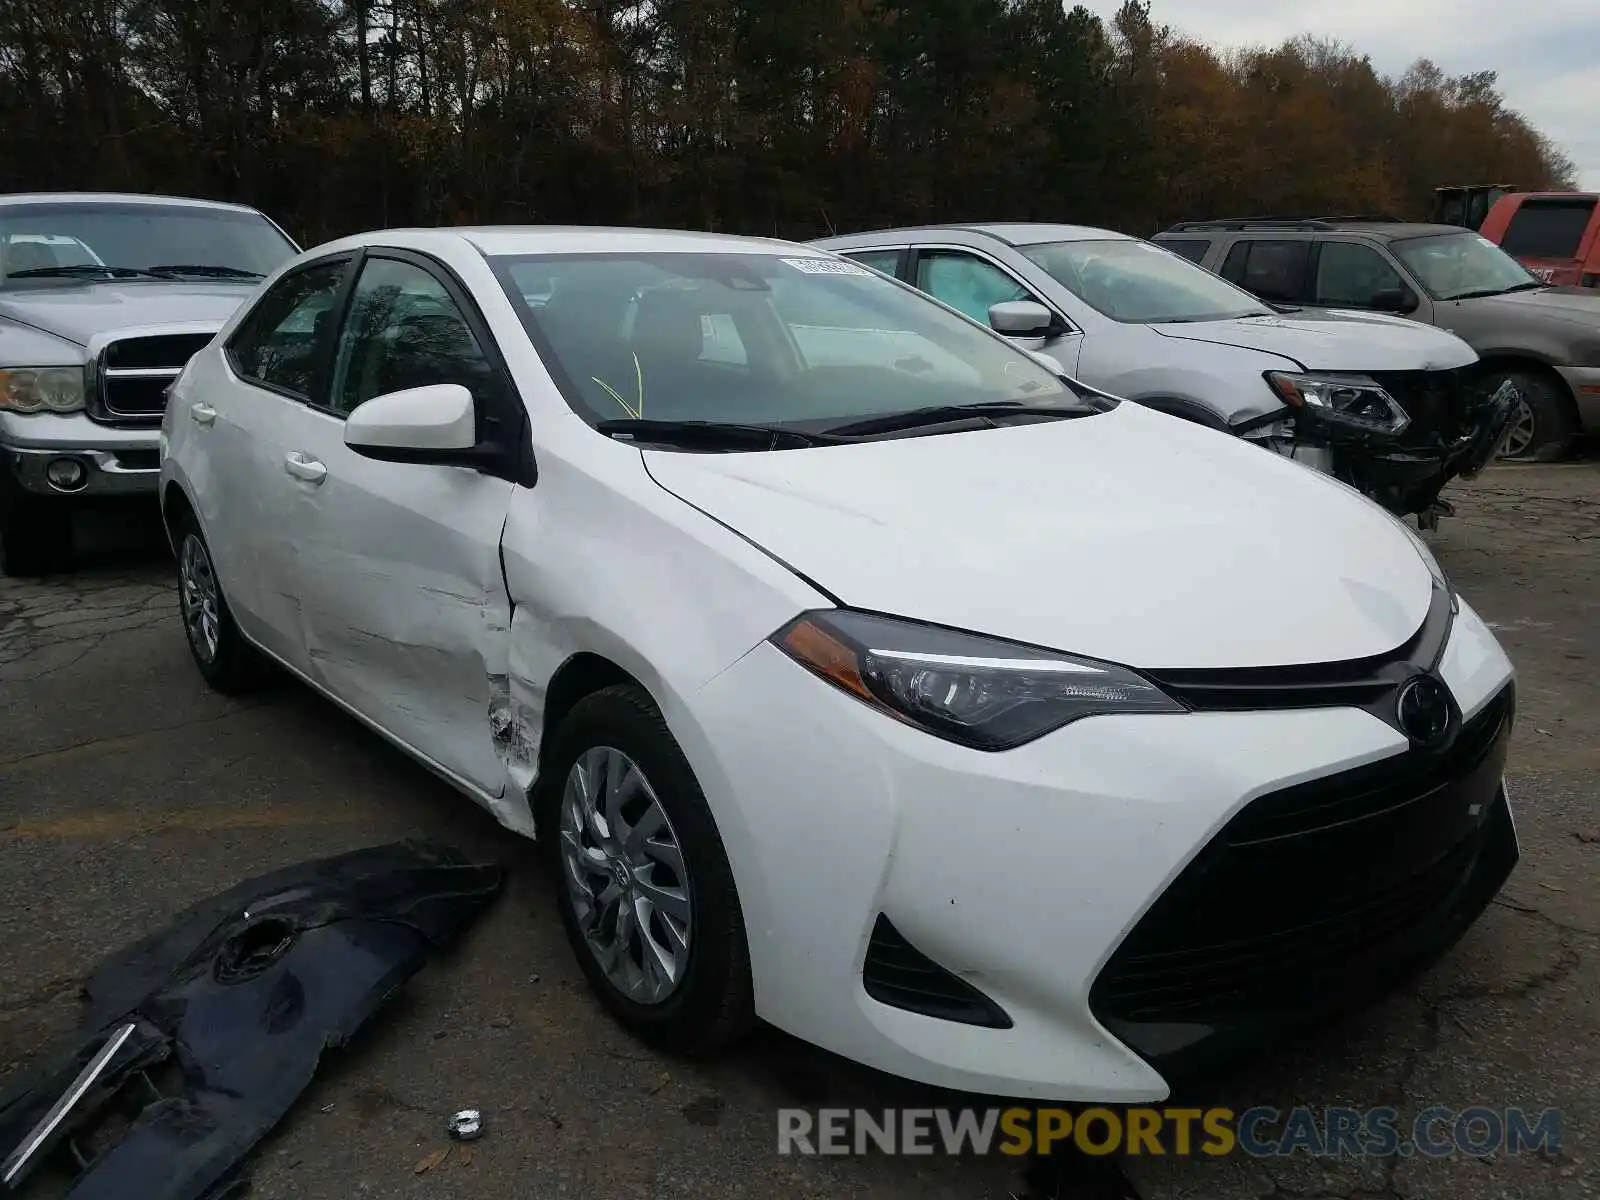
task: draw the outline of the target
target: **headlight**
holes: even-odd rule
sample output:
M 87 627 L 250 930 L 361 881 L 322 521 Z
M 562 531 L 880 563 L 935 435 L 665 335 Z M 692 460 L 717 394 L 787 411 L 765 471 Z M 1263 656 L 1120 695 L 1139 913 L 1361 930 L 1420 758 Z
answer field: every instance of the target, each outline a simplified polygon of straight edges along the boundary
M 1409 427 L 1410 419 L 1406 412 L 1377 382 L 1363 377 L 1279 372 L 1267 372 L 1266 379 L 1273 390 L 1288 406 L 1305 412 L 1324 424 L 1357 433 L 1377 433 L 1396 436 Z
M 0 410 L 22 413 L 48 412 L 69 413 L 85 408 L 85 373 L 83 367 L 0 368 Z
M 1120 713 L 1179 713 L 1187 710 L 1144 678 L 1120 666 L 919 623 L 849 610 L 819 610 L 802 615 L 773 636 L 772 641 L 793 659 L 830 684 L 885 713 L 939 737 L 977 749 L 995 751 L 1013 748 L 1086 716 Z

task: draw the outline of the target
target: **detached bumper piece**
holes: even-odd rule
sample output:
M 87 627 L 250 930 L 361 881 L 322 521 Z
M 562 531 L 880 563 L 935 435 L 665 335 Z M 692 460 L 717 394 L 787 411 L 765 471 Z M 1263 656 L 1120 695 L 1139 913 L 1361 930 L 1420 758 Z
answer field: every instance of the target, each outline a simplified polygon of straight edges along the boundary
M 1090 1007 L 1098 1020 L 1175 1085 L 1206 1077 L 1242 1055 L 1252 1054 L 1371 1002 L 1445 953 L 1482 913 L 1512 871 L 1520 853 L 1501 780 L 1515 704 L 1510 684 L 1442 750 L 1415 749 L 1373 764 L 1263 796 L 1241 810 L 1175 880 L 1113 954 L 1091 988 Z
M 103 961 L 85 988 L 90 1010 L 82 1026 L 0 1096 L 0 1185 L 13 1190 L 58 1151 L 76 1172 L 69 1200 L 213 1200 L 234 1193 L 243 1159 L 310 1084 L 325 1049 L 342 1046 L 433 952 L 447 944 L 494 899 L 504 881 L 500 867 L 471 862 L 449 846 L 410 842 L 372 848 L 281 870 L 245 883 L 186 911 L 166 929 Z

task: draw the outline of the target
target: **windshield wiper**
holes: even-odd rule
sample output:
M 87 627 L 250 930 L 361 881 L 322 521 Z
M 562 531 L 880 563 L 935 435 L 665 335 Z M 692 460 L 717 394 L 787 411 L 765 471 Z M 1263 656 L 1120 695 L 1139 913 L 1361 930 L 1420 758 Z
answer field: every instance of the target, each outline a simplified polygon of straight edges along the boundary
M 159 264 L 147 268 L 148 272 L 162 274 L 182 274 L 206 276 L 221 278 L 258 279 L 263 277 L 262 273 L 233 267 L 202 264 Z
M 598 432 L 613 437 L 622 436 L 637 442 L 738 449 L 749 448 L 769 450 L 840 443 L 851 439 L 834 436 L 830 433 L 812 433 L 790 428 L 761 424 L 695 420 L 676 420 L 621 418 L 600 421 L 594 427 Z
M 1469 291 L 1450 296 L 1448 300 L 1455 300 L 1492 297 L 1532 289 L 1542 289 L 1550 285 L 1535 281 L 1529 281 L 1502 288 L 1482 289 Z
M 7 279 L 28 278 L 102 276 L 117 278 L 164 278 L 150 270 L 138 268 L 92 264 L 82 264 L 33 268 L 7 272 Z
M 1070 405 L 1046 405 L 1015 401 L 997 401 L 980 403 L 933 406 L 881 415 L 830 427 L 824 433 L 841 437 L 856 437 L 981 418 L 991 420 L 1015 416 L 1047 416 L 1065 419 L 1090 415 L 1092 408 Z

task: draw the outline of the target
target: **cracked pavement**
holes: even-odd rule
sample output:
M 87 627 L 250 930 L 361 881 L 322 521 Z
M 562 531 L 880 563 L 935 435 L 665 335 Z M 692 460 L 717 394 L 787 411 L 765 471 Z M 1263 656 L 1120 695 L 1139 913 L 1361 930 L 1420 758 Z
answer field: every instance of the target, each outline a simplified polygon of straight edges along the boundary
M 781 1106 L 933 1106 L 953 1099 L 861 1069 L 768 1031 L 719 1061 L 689 1065 L 659 1058 L 619 1031 L 590 998 L 528 851 L 478 810 L 307 690 L 286 682 L 239 701 L 208 693 L 189 662 L 176 612 L 174 575 L 154 521 L 139 514 L 97 534 L 76 577 L 39 582 L 0 579 L 0 948 L 0 1078 L 75 1023 L 77 984 L 96 960 L 196 899 L 275 866 L 400 836 L 441 836 L 514 865 L 508 893 L 453 951 L 429 964 L 348 1050 L 329 1057 L 318 1081 L 252 1161 L 256 1195 L 277 1198 L 549 1196 L 837 1197 L 1095 1200 L 1110 1194 L 1087 1185 L 1030 1181 L 1012 1158 L 779 1158 L 774 1110 Z M 1561 1153 L 1489 1159 L 1133 1158 L 1123 1167 L 1142 1200 L 1553 1200 L 1600 1195 L 1600 1108 L 1592 1103 L 1600 1067 L 1600 681 L 1600 462 L 1497 468 L 1451 494 L 1460 511 L 1429 539 L 1470 602 L 1496 627 L 1519 670 L 1519 713 L 1508 772 L 1523 859 L 1496 903 L 1443 963 L 1386 1001 L 1233 1076 L 1193 1102 L 1249 1106 L 1394 1106 L 1404 1119 L 1433 1105 L 1562 1109 Z M 448 1114 L 466 1106 L 484 1110 L 486 1137 L 423 1174 L 413 1169 L 440 1148 Z M 60 1195 L 63 1181 L 46 1177 L 27 1196 Z

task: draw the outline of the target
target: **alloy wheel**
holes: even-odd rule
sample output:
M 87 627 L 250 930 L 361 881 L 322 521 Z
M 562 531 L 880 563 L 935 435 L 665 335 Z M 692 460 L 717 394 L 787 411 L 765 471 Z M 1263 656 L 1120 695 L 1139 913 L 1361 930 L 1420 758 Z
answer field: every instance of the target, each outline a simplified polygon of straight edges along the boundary
M 1516 458 L 1526 453 L 1534 438 L 1535 424 L 1533 413 L 1525 401 L 1519 401 L 1514 422 L 1500 452 L 1500 458 Z
M 220 633 L 220 595 L 212 563 L 201 539 L 193 532 L 186 534 L 181 547 L 179 569 L 182 614 L 186 632 L 195 651 L 207 663 L 214 662 L 218 652 Z
M 655 1005 L 670 999 L 686 975 L 692 936 L 693 910 L 683 853 L 673 826 L 643 770 L 625 752 L 597 745 L 584 751 L 566 775 L 561 802 L 560 851 L 564 884 L 586 946 L 608 981 L 623 995 L 638 1004 Z

